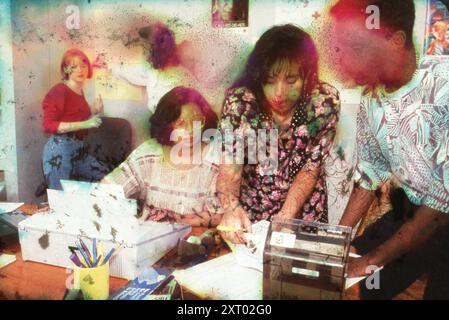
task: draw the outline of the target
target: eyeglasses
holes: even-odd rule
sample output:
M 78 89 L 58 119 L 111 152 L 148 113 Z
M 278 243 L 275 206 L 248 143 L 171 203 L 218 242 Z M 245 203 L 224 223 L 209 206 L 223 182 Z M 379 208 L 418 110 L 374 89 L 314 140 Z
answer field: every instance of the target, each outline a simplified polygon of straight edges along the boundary
M 192 126 L 193 127 L 194 127 L 196 123 L 200 123 L 200 127 L 203 128 L 205 125 L 205 121 L 204 117 L 200 117 L 195 119 L 189 120 L 183 119 L 181 118 L 176 120 L 173 125 L 174 125 L 175 128 L 185 128 L 188 124 L 190 122 Z

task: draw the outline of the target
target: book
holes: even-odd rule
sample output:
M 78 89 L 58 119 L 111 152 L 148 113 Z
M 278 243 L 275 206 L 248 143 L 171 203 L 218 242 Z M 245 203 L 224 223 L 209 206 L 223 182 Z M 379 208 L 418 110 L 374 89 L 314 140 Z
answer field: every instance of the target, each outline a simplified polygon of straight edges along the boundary
M 166 285 L 172 280 L 171 271 L 166 269 L 156 268 L 149 268 L 132 281 L 109 298 L 112 300 L 147 300 L 149 296 L 155 295 L 161 291 L 161 287 Z

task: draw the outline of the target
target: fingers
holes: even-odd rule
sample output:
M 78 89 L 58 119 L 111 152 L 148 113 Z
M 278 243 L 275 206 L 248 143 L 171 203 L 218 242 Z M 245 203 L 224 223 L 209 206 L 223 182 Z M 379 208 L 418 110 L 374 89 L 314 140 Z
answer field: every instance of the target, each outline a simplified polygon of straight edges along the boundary
M 243 226 L 246 231 L 246 232 L 251 233 L 252 233 L 252 224 L 250 220 L 246 214 L 244 214 L 242 218 L 242 222 Z
M 237 233 L 233 232 L 221 232 L 220 235 L 226 240 L 235 244 L 245 244 L 246 242 L 246 240 L 241 236 Z

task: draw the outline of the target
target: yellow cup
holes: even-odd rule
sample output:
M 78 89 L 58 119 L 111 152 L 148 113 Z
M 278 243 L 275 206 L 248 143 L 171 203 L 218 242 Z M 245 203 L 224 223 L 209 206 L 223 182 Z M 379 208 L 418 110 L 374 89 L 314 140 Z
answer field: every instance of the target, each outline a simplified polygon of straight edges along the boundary
M 74 288 L 82 291 L 85 300 L 104 300 L 108 299 L 109 295 L 109 263 L 105 263 L 105 264 L 98 267 L 92 268 L 86 268 L 74 267 Z

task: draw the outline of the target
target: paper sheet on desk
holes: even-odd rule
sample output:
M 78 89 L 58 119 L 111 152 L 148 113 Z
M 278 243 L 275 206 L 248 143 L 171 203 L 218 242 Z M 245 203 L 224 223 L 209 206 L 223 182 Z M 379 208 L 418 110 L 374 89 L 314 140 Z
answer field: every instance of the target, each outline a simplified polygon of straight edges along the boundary
M 113 184 L 97 183 L 69 180 L 61 180 L 61 184 L 65 192 L 74 193 L 81 193 L 90 194 L 96 196 L 103 196 L 101 197 L 107 196 L 120 199 L 126 199 L 125 194 L 122 186 Z
M 240 266 L 237 262 L 233 254 L 230 253 L 218 258 L 208 261 L 185 270 L 178 270 L 173 273 L 176 279 L 182 286 L 203 299 L 226 300 L 262 300 L 262 285 L 263 273 L 257 270 Z
M 241 266 L 255 269 L 261 272 L 263 271 L 263 253 L 264 247 L 270 224 L 269 221 L 262 220 L 252 225 L 252 233 L 244 234 L 250 244 L 251 244 L 249 248 L 247 245 L 238 244 L 231 248 L 238 264 Z
M 0 254 L 0 268 L 4 267 L 13 262 L 16 261 L 16 256 L 13 254 Z
M 24 203 L 5 202 L 0 202 L 0 214 L 5 213 L 12 212 L 16 210 L 24 204 Z
M 366 276 L 346 278 L 345 285 L 345 290 L 349 289 L 351 287 L 364 279 L 368 277 L 368 275 L 366 275 Z M 353 253 L 349 253 L 349 257 L 353 258 L 357 258 L 361 257 L 360 255 Z M 383 269 L 383 267 L 381 267 L 377 269 L 372 273 L 379 271 Z

